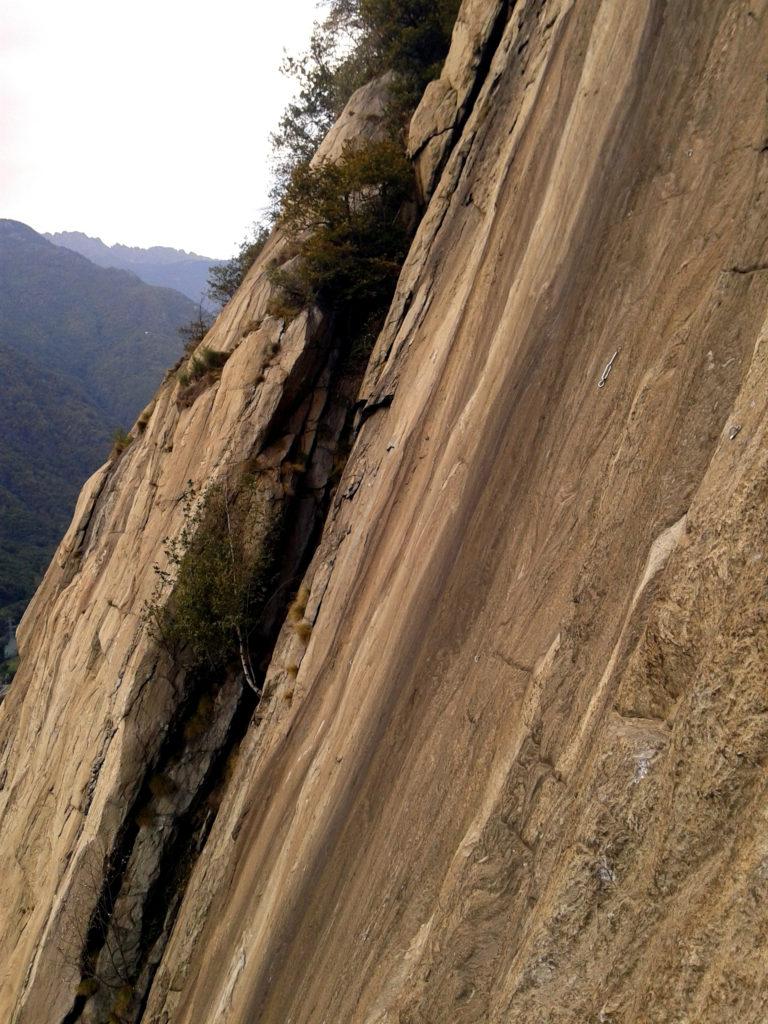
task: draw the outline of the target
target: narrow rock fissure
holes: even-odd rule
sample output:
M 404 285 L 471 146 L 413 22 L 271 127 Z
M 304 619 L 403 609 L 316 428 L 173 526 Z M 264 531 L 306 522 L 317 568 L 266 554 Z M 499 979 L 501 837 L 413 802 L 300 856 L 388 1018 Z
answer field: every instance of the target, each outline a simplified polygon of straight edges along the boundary
M 462 133 L 473 111 L 491 68 L 496 53 L 503 39 L 507 25 L 517 5 L 518 0 L 502 0 L 485 44 L 479 56 L 474 80 L 466 100 L 459 114 L 455 128 L 456 140 L 460 139 Z M 446 159 L 450 155 L 446 152 Z
M 175 713 L 159 753 L 146 764 L 144 776 L 111 852 L 80 956 L 81 983 L 62 1024 L 103 1024 L 107 1021 L 134 1024 L 142 1021 L 154 977 L 169 939 L 190 878 L 215 821 L 220 799 L 240 744 L 252 722 L 262 697 L 243 683 L 237 670 L 215 676 L 200 670 L 187 675 L 184 696 Z M 353 412 L 364 366 L 331 350 L 320 368 L 285 408 L 271 433 L 274 439 L 284 435 L 304 404 L 310 405 L 325 374 L 326 400 L 315 424 L 306 416 L 282 462 L 288 472 L 271 596 L 263 609 L 254 648 L 257 689 L 261 690 L 290 601 L 319 544 L 329 507 L 354 440 Z
M 485 42 L 478 56 L 473 82 L 465 100 L 457 112 L 456 119 L 451 127 L 433 135 L 420 147 L 415 156 L 422 152 L 428 143 L 442 135 L 450 133 L 451 137 L 447 146 L 432 174 L 432 192 L 436 185 L 454 150 L 459 143 L 484 86 L 497 51 L 502 42 L 507 25 L 518 4 L 518 0 L 502 0 Z M 536 0 L 538 7 L 536 13 L 537 17 L 543 0 Z

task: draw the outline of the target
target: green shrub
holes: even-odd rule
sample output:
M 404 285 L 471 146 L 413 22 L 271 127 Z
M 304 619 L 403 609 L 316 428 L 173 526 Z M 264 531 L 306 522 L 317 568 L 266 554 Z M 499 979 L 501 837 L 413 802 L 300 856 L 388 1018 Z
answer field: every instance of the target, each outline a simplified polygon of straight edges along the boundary
M 287 276 L 277 279 L 291 299 L 301 301 L 308 297 L 358 322 L 361 312 L 367 313 L 388 304 L 408 247 L 409 235 L 401 213 L 412 192 L 412 175 L 410 166 L 398 144 L 385 140 L 371 143 L 361 150 L 348 145 L 337 162 L 324 162 L 314 168 L 304 163 L 293 171 L 284 193 L 282 221 L 289 233 L 297 239 L 298 257 Z
M 243 241 L 238 251 L 233 258 L 222 264 L 214 266 L 210 269 L 208 279 L 208 295 L 216 303 L 224 305 L 233 297 L 249 270 L 260 254 L 269 236 L 269 226 L 262 224 L 253 225 L 251 232 Z
M 188 371 L 191 382 L 197 380 L 205 374 L 206 370 L 205 362 L 201 356 L 194 355 L 191 359 L 188 365 Z
M 309 161 L 355 89 L 387 71 L 395 71 L 396 85 L 392 99 L 391 119 L 395 132 L 404 127 L 427 82 L 439 73 L 447 51 L 460 0 L 328 0 L 326 17 L 315 24 L 308 49 L 300 55 L 287 57 L 282 67 L 284 73 L 296 81 L 296 96 L 287 107 L 272 138 L 276 178 L 273 200 L 279 208 L 283 188 L 296 166 Z
M 191 399 L 188 403 L 191 390 L 195 384 L 209 382 L 217 378 L 221 369 L 227 361 L 231 353 L 214 350 L 206 346 L 201 346 L 184 366 L 177 371 L 177 380 L 181 388 L 181 392 L 178 398 L 182 405 L 191 404 Z M 194 398 L 202 389 L 196 388 Z
M 113 434 L 113 454 L 118 455 L 125 451 L 134 442 L 134 436 L 119 427 Z
M 185 352 L 189 353 L 195 349 L 205 337 L 213 323 L 213 317 L 200 305 L 198 308 L 198 314 L 194 319 L 178 328 L 178 332 L 184 342 L 184 346 Z
M 287 320 L 315 302 L 336 314 L 336 326 L 347 343 L 346 357 L 367 358 L 388 305 L 414 229 L 416 209 L 411 169 L 405 155 L 404 137 L 408 120 L 428 81 L 438 75 L 449 46 L 460 0 L 325 0 L 326 16 L 315 24 L 307 52 L 285 59 L 282 70 L 296 81 L 297 88 L 272 137 L 275 179 L 270 220 L 281 223 L 295 246 L 299 258 L 269 272 L 277 291 L 268 312 Z M 347 148 L 338 163 L 311 167 L 311 158 L 355 89 L 385 72 L 394 72 L 394 84 L 384 121 L 390 139 Z M 269 230 L 263 224 L 230 262 L 211 271 L 210 296 L 223 303 L 232 296 L 265 243 Z
M 297 248 L 298 260 L 268 271 L 276 292 L 268 311 L 287 320 L 315 301 L 343 317 L 342 334 L 348 333 L 349 355 L 367 356 L 380 326 L 413 232 L 413 212 L 406 213 L 413 193 L 413 174 L 404 153 L 403 132 L 427 82 L 438 74 L 448 47 L 461 0 L 326 0 L 326 16 L 315 24 L 306 52 L 286 58 L 282 70 L 296 81 L 297 89 L 272 137 L 274 182 L 270 220 L 282 222 Z M 387 72 L 395 72 L 385 127 L 389 139 L 348 148 L 338 163 L 311 167 L 310 160 L 356 88 Z M 209 294 L 217 302 L 225 302 L 236 292 L 266 242 L 269 227 L 263 223 L 254 229 L 235 257 L 210 271 Z
M 273 569 L 273 551 L 278 525 L 270 496 L 252 481 L 246 481 L 236 495 L 223 484 L 213 485 L 201 496 L 189 486 L 184 498 L 184 521 L 179 537 L 165 541 L 166 567 L 155 566 L 158 582 L 152 597 L 144 609 L 144 619 L 153 637 L 175 655 L 185 651 L 192 666 L 219 669 L 238 659 L 248 682 L 256 689 L 251 657 L 251 645 L 261 612 L 269 595 Z
M 312 285 L 300 268 L 292 264 L 287 266 L 271 266 L 266 274 L 275 291 L 267 307 L 267 313 L 271 316 L 277 317 L 289 322 L 299 314 L 302 309 L 306 308 L 316 301 L 317 297 Z
M 231 353 L 214 350 L 206 346 L 202 346 L 199 350 L 195 357 L 202 368 L 202 373 L 219 370 L 224 366 Z
M 399 84 L 398 97 L 403 111 L 412 109 L 418 101 L 427 83 L 439 74 L 450 43 L 451 34 L 461 0 L 359 0 L 357 6 L 366 63 L 371 73 L 379 73 L 390 69 L 396 72 Z

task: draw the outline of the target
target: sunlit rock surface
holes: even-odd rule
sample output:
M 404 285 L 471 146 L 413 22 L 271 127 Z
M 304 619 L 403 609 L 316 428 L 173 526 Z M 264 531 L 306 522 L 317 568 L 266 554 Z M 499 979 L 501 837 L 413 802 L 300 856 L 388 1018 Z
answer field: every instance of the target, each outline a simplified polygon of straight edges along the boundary
M 82 989 L 88 913 L 102 901 L 112 850 L 136 859 L 134 920 L 142 978 L 123 999 L 143 1024 L 469 1024 L 761 1023 L 766 1019 L 768 856 L 765 761 L 768 748 L 765 507 L 768 496 L 768 132 L 764 107 L 768 14 L 767 3 L 561 0 L 509 3 L 467 0 L 441 82 L 429 88 L 410 135 L 427 208 L 355 408 L 335 370 L 332 327 L 312 312 L 287 325 L 268 314 L 267 262 L 284 252 L 276 236 L 214 328 L 208 344 L 233 352 L 221 376 L 184 408 L 172 377 L 162 386 L 145 430 L 121 457 L 94 477 L 21 630 L 22 668 L 0 710 L 0 1016 L 17 1024 L 106 1020 L 108 998 Z M 261 705 L 249 706 L 231 679 L 213 688 L 202 744 L 188 725 L 201 708 L 182 670 L 153 645 L 140 623 L 164 537 L 180 528 L 183 491 L 248 464 L 296 523 L 285 559 L 303 567 L 309 636 L 277 621 Z M 350 415 L 358 428 L 338 486 L 331 473 Z M 174 796 L 150 788 L 157 773 L 182 780 Z M 295 452 L 306 455 L 307 481 L 292 478 Z

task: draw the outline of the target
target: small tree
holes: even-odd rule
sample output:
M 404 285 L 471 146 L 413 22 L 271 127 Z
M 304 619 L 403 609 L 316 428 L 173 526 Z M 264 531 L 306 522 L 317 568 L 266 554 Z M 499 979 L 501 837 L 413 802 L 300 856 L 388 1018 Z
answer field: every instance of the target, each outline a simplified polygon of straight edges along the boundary
M 295 167 L 310 160 L 353 92 L 372 76 L 356 57 L 358 53 L 361 26 L 357 14 L 357 0 L 332 0 L 326 17 L 315 24 L 307 51 L 297 55 L 286 55 L 280 69 L 283 74 L 295 81 L 297 88 L 296 95 L 288 104 L 271 139 L 273 148 L 273 165 L 276 181 L 272 197 L 279 208 L 282 191 Z
M 396 82 L 390 114 L 396 132 L 405 125 L 427 82 L 439 73 L 448 48 L 460 0 L 326 0 L 326 16 L 315 24 L 308 49 L 302 55 L 285 57 L 281 70 L 298 84 L 296 96 L 287 106 L 272 137 L 276 183 L 273 195 L 274 204 L 279 207 L 283 190 L 294 168 L 309 160 L 355 90 L 377 76 L 389 71 L 395 72 Z
M 304 163 L 295 169 L 284 193 L 282 223 L 297 240 L 298 260 L 292 273 L 294 293 L 312 295 L 322 304 L 334 309 L 344 308 L 345 316 L 357 319 L 362 310 L 367 314 L 388 303 L 408 247 L 408 234 L 402 213 L 404 205 L 412 194 L 412 173 L 409 164 L 397 143 L 386 140 L 371 143 L 360 149 L 348 144 L 338 161 L 321 163 L 317 168 Z
M 208 278 L 208 295 L 216 303 L 224 305 L 231 299 L 244 279 L 248 271 L 258 257 L 269 236 L 269 227 L 263 223 L 253 227 L 251 232 L 243 241 L 236 255 L 227 262 L 211 267 Z
M 151 600 L 145 605 L 144 618 L 153 636 L 175 654 L 183 650 L 187 652 L 193 665 L 219 669 L 235 658 L 240 662 L 246 682 L 257 693 L 258 687 L 251 657 L 252 636 L 268 596 L 272 580 L 273 546 L 277 525 L 269 496 L 250 479 L 235 493 L 225 484 L 214 484 L 199 496 L 190 483 L 184 498 L 184 521 L 179 537 L 165 540 L 166 567 L 154 566 L 158 581 Z
M 178 328 L 178 332 L 184 343 L 184 348 L 187 353 L 195 349 L 205 337 L 213 323 L 213 316 L 204 309 L 201 302 L 198 307 L 197 316 L 187 323 Z M 212 271 L 217 268 L 212 268 Z

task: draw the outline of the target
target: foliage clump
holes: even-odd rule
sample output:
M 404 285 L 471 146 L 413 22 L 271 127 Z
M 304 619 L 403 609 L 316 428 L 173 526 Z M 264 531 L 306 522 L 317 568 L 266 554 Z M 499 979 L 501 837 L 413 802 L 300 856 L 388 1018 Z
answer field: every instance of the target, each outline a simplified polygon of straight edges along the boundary
M 269 226 L 265 224 L 256 224 L 242 242 L 238 251 L 231 260 L 211 267 L 208 279 L 208 295 L 213 302 L 224 305 L 231 299 L 261 252 L 269 236 Z
M 231 353 L 214 350 L 206 346 L 201 346 L 190 359 L 177 373 L 177 379 L 180 386 L 176 398 L 177 405 L 182 408 L 190 407 L 195 400 L 211 383 L 219 378 L 223 367 L 227 361 Z
M 297 94 L 284 112 L 273 138 L 276 178 L 275 198 L 279 206 L 282 188 L 297 165 L 308 162 L 356 89 L 386 72 L 393 71 L 396 83 L 392 98 L 390 116 L 394 132 L 402 129 L 429 81 L 438 75 L 447 51 L 460 0 L 327 0 L 325 17 L 315 25 L 307 52 L 285 58 L 282 71 L 297 82 Z
M 184 350 L 188 353 L 192 351 L 203 341 L 213 322 L 213 316 L 199 304 L 196 317 L 178 328 L 178 332 L 184 344 Z M 212 271 L 219 268 L 215 266 Z
M 9 686 L 13 679 L 18 669 L 19 663 L 18 655 L 6 660 L 0 662 L 0 700 L 3 696 L 3 688 Z
M 257 689 L 251 653 L 259 619 L 269 595 L 273 576 L 273 551 L 279 526 L 270 496 L 252 480 L 246 480 L 234 494 L 225 484 L 213 484 L 201 495 L 190 484 L 184 496 L 183 525 L 178 537 L 165 539 L 166 565 L 154 567 L 158 585 L 144 608 L 144 619 L 152 636 L 175 656 L 184 653 L 193 668 L 221 669 L 234 661 L 239 661 L 248 684 Z
M 323 162 L 316 166 L 301 164 L 293 172 L 284 192 L 282 223 L 297 242 L 296 268 L 277 281 L 292 296 L 307 297 L 358 322 L 362 313 L 388 303 L 408 247 L 409 235 L 402 211 L 411 194 L 412 178 L 409 164 L 399 144 L 388 140 L 380 140 L 360 149 L 348 144 L 337 162 Z
M 118 428 L 113 435 L 113 447 L 112 452 L 114 457 L 123 453 L 133 443 L 134 439 L 133 435 L 127 432 L 123 428 Z
M 364 301 L 366 293 L 374 299 L 373 316 L 391 295 L 397 270 L 405 255 L 409 232 L 406 218 L 398 215 L 397 196 L 401 206 L 407 198 L 403 186 L 409 172 L 405 156 L 404 129 L 427 83 L 440 72 L 461 0 L 325 0 L 326 16 L 316 23 L 306 52 L 286 58 L 281 69 L 297 83 L 296 95 L 286 108 L 272 137 L 275 182 L 269 221 L 281 223 L 295 236 L 314 218 L 320 224 L 301 245 L 302 266 L 272 272 L 282 294 L 277 312 L 287 317 L 314 301 L 338 303 Z M 356 89 L 386 72 L 393 72 L 394 81 L 386 117 L 389 141 L 358 146 L 358 155 L 344 154 L 338 173 L 325 165 L 316 169 L 309 166 L 321 142 Z M 211 270 L 209 295 L 222 304 L 232 297 L 263 247 L 269 232 L 268 222 L 255 227 L 232 260 Z M 361 268 L 360 288 L 353 287 L 351 268 L 354 263 Z M 357 200 L 343 209 L 343 203 L 356 195 Z M 300 208 L 309 199 L 307 212 Z

